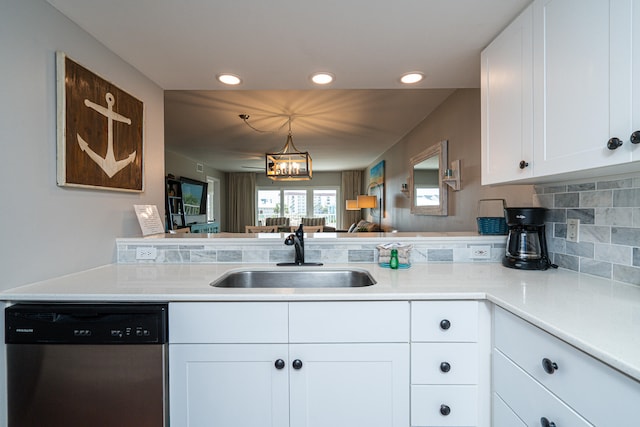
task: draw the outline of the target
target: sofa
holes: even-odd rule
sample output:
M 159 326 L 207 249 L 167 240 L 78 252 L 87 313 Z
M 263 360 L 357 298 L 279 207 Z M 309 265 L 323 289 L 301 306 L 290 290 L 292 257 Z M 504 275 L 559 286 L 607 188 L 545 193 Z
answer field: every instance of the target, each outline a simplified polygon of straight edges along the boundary
M 361 220 L 358 222 L 352 224 L 348 230 L 349 233 L 362 232 L 379 232 L 383 231 L 379 224 L 371 222 L 365 220 Z

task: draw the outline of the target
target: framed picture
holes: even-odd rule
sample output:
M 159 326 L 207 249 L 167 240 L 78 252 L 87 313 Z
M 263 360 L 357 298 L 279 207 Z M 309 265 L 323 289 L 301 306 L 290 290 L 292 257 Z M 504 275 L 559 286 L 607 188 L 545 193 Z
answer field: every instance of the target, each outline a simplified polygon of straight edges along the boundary
M 383 217 L 385 212 L 384 205 L 385 199 L 384 195 L 385 179 L 384 168 L 385 164 L 384 159 L 370 169 L 370 174 L 368 188 L 368 195 L 377 196 L 378 206 L 371 211 L 372 215 L 381 218 Z
M 56 52 L 57 72 L 57 184 L 61 186 L 70 186 L 136 192 L 143 192 L 143 127 L 144 107 L 142 102 L 70 59 L 62 52 Z

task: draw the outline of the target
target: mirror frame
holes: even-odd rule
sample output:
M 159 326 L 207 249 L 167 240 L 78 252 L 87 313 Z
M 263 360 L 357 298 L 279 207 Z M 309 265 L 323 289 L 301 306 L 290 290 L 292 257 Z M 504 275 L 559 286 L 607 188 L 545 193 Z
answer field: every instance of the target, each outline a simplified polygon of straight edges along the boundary
M 448 189 L 446 184 L 443 180 L 443 172 L 448 164 L 448 157 L 447 153 L 448 141 L 444 140 L 428 148 L 415 156 L 410 158 L 410 167 L 409 188 L 411 207 L 411 214 L 418 215 L 425 215 L 448 216 Z M 434 156 L 438 156 L 439 164 L 439 180 L 440 202 L 439 206 L 416 206 L 415 201 L 415 186 L 414 167 L 423 161 Z

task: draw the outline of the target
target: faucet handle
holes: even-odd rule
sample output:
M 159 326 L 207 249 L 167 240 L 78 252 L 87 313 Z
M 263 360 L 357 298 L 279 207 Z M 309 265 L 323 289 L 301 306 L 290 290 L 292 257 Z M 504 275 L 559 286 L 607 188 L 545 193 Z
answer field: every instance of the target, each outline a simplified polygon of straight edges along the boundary
M 284 241 L 285 245 L 290 246 L 295 244 L 295 238 L 296 236 L 292 233 L 287 236 Z

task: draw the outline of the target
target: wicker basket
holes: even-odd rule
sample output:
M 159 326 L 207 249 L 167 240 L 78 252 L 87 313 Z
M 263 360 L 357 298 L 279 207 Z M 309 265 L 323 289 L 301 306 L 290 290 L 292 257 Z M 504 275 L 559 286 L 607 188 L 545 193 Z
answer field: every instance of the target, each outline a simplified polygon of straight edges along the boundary
M 478 201 L 478 216 L 477 218 L 478 234 L 489 235 L 506 235 L 508 231 L 507 224 L 504 215 L 504 209 L 506 209 L 506 203 L 504 199 L 482 199 Z M 502 202 L 502 208 L 503 216 L 499 217 L 480 217 L 481 206 L 483 202 L 490 202 L 493 201 Z

